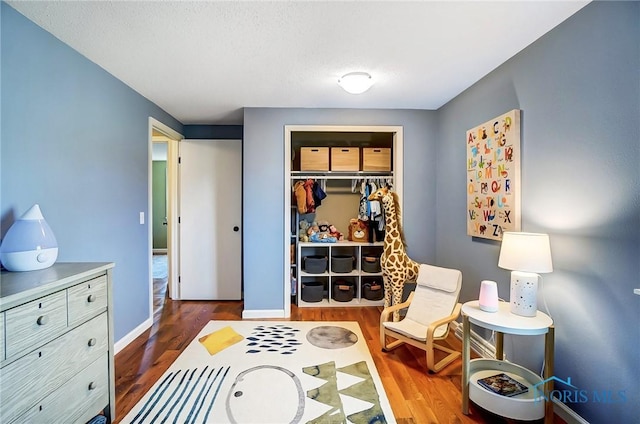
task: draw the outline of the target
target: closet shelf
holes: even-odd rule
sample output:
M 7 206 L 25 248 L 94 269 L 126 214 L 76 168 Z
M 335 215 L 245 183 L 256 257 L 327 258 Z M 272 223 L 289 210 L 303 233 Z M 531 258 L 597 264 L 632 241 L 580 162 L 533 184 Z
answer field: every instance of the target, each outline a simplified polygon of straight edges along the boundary
M 393 177 L 393 171 L 348 171 L 350 172 L 342 171 L 291 171 L 291 178 L 296 179 L 351 179 L 356 178 L 379 177 Z

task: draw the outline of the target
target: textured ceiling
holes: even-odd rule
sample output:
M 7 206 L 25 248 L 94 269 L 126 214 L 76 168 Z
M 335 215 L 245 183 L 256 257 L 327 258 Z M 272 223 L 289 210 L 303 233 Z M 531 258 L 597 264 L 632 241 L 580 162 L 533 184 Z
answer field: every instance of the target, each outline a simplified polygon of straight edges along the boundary
M 588 3 L 584 1 L 467 1 L 372 2 L 368 1 L 228 1 L 7 1 L 12 7 L 103 68 L 185 124 L 242 124 L 242 107 L 366 108 L 437 109 Z M 339 76 L 352 71 L 368 71 L 377 81 L 366 94 L 348 95 L 336 83 Z

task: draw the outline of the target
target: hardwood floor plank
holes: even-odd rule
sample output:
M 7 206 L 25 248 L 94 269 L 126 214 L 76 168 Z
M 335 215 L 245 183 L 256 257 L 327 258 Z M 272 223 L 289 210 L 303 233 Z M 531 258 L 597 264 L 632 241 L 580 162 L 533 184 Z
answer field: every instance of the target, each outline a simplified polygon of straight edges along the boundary
M 299 308 L 292 306 L 290 321 L 358 321 L 383 384 L 396 420 L 400 424 L 451 423 L 499 423 L 507 421 L 471 405 L 470 416 L 461 413 L 461 359 L 456 360 L 437 374 L 427 373 L 425 352 L 411 346 L 402 346 L 391 352 L 382 352 L 379 337 L 379 320 L 381 308 L 375 307 Z M 154 325 L 120 351 L 115 358 L 116 400 L 116 423 L 125 416 L 153 385 L 207 323 L 211 320 L 242 320 L 243 303 L 239 301 L 205 302 L 199 301 L 174 301 L 167 299 L 164 306 L 156 313 Z M 446 342 L 456 348 L 461 349 L 461 342 L 451 333 Z

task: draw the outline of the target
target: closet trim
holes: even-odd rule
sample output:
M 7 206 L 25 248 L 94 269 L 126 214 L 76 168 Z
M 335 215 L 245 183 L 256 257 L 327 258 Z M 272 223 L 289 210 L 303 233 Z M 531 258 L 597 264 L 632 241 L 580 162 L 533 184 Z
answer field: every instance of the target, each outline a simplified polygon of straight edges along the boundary
M 394 191 L 398 194 L 401 210 L 403 206 L 403 130 L 403 126 L 347 126 L 325 125 L 284 125 L 284 172 L 283 176 L 284 196 L 283 214 L 284 218 L 284 239 L 283 243 L 284 271 L 284 309 L 284 318 L 290 318 L 291 312 L 291 283 L 290 279 L 291 263 L 290 257 L 291 203 L 291 184 L 292 180 L 300 177 L 291 175 L 291 159 L 292 133 L 297 132 L 370 132 L 389 133 L 393 134 L 393 165 Z

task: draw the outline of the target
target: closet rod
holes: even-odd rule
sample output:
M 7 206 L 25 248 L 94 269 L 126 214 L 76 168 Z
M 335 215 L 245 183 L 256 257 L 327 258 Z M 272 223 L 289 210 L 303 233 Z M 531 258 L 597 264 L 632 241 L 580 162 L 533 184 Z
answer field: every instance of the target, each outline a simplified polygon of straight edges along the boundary
M 393 179 L 393 176 L 312 176 L 314 175 L 309 176 L 299 175 L 301 176 L 295 175 L 297 176 L 291 176 L 291 179 L 294 180 L 313 179 L 318 180 L 322 179 L 327 180 L 344 180 L 365 179 L 377 179 L 375 178 L 384 179 Z

